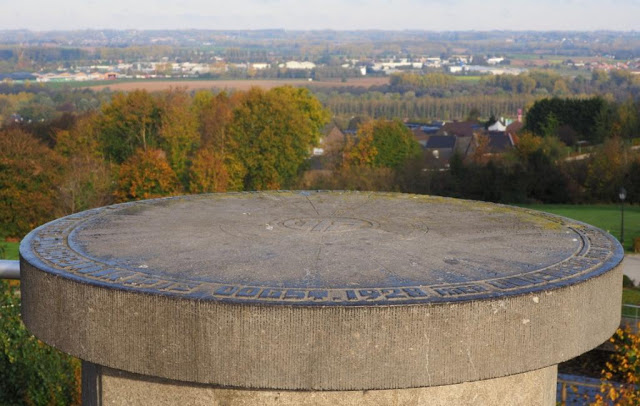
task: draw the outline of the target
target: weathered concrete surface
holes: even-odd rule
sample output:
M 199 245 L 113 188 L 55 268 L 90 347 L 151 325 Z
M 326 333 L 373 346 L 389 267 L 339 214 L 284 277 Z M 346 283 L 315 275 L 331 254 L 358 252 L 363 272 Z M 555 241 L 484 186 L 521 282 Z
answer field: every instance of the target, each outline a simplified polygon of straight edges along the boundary
M 28 328 L 45 342 L 85 360 L 119 370 L 176 380 L 245 388 L 338 391 L 429 387 L 502 377 L 545 368 L 574 357 L 602 343 L 617 329 L 620 316 L 622 250 L 616 241 L 600 230 L 569 220 L 522 209 L 450 199 L 395 194 L 274 192 L 267 193 L 194 196 L 134 203 L 95 210 L 64 218 L 33 231 L 21 245 L 23 280 L 23 317 Z
M 141 376 L 107 368 L 98 369 L 96 375 L 86 381 L 90 385 L 89 390 L 100 389 L 82 400 L 85 406 L 102 405 L 144 405 L 152 404 L 156 406 L 184 405 L 197 406 L 357 406 L 444 406 L 459 405 L 472 406 L 476 405 L 491 406 L 498 405 L 521 406 L 555 406 L 555 399 L 557 368 L 554 366 L 539 370 L 507 377 L 445 386 L 392 390 L 346 391 L 286 391 L 225 389 Z

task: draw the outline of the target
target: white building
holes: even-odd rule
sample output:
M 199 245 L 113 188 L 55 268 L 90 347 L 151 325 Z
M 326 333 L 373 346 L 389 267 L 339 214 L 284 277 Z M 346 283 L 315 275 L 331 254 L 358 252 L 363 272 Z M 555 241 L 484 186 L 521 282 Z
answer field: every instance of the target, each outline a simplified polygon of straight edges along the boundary
M 289 61 L 284 64 L 280 64 L 279 67 L 283 67 L 288 69 L 305 70 L 311 70 L 315 68 L 317 66 L 313 63 L 311 62 L 307 62 Z
M 266 69 L 270 67 L 270 64 L 268 63 L 254 63 L 251 65 L 253 69 L 258 70 L 262 70 Z

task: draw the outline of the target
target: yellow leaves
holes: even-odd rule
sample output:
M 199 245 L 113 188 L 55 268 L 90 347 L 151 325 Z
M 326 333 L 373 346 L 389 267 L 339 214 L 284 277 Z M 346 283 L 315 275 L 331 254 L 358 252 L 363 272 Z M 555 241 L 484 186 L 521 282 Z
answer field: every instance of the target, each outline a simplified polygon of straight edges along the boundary
M 610 361 L 605 364 L 605 368 L 602 372 L 602 381 L 600 389 L 600 394 L 596 398 L 595 405 L 601 405 L 610 404 L 608 401 L 614 402 L 615 405 L 637 405 L 640 401 L 640 388 L 637 386 L 640 373 L 640 357 L 638 357 L 640 349 L 640 336 L 632 332 L 628 326 L 623 329 L 618 329 L 616 333 L 610 340 L 614 345 L 615 353 L 612 354 Z
M 349 167 L 354 166 L 374 166 L 375 159 L 378 153 L 377 148 L 373 145 L 374 141 L 374 128 L 373 123 L 370 122 L 362 124 L 358 130 L 357 140 L 348 137 L 344 150 L 343 159 L 343 166 Z
M 421 150 L 419 145 L 415 140 L 412 133 L 399 121 L 375 120 L 360 125 L 357 134 L 356 140 L 349 139 L 344 149 L 343 166 L 358 166 L 383 167 L 397 169 L 412 159 L 420 155 Z

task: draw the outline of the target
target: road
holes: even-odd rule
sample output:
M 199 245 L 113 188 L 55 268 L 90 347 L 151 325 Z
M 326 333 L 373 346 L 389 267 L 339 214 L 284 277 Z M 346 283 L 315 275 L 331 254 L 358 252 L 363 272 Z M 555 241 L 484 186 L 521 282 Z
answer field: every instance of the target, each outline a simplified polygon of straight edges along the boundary
M 640 282 L 640 254 L 626 254 L 623 263 L 623 273 L 631 278 L 637 286 Z

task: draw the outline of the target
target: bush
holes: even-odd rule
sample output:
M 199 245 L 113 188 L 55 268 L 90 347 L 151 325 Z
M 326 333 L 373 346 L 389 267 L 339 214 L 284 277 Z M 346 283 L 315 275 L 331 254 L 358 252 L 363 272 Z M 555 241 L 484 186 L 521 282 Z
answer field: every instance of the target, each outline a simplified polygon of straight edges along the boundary
M 633 280 L 626 275 L 623 275 L 623 288 L 634 288 L 634 284 Z
M 17 284 L 0 281 L 0 405 L 80 405 L 80 361 L 58 351 L 42 343 L 27 331 L 20 318 L 20 301 Z

